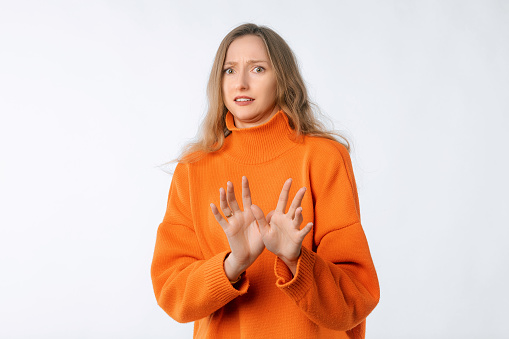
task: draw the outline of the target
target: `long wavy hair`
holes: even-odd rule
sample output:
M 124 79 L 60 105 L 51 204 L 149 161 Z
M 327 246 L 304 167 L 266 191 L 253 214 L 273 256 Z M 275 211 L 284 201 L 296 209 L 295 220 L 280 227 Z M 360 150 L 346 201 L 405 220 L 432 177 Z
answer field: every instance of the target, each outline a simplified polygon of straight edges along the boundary
M 246 23 L 235 28 L 226 35 L 220 44 L 216 54 L 209 78 L 207 89 L 208 103 L 208 111 L 201 125 L 195 141 L 188 144 L 183 148 L 179 157 L 165 164 L 175 163 L 173 162 L 189 163 L 197 161 L 208 153 L 217 151 L 221 148 L 229 132 L 226 127 L 225 118 L 228 111 L 224 104 L 222 87 L 223 67 L 228 48 L 235 39 L 247 35 L 255 35 L 262 39 L 267 49 L 270 60 L 275 71 L 277 82 L 276 104 L 286 113 L 291 127 L 297 136 L 305 135 L 322 137 L 340 142 L 350 151 L 350 142 L 337 131 L 326 129 L 321 121 L 317 119 L 317 115 L 327 119 L 320 111 L 317 105 L 310 101 L 305 84 L 300 73 L 295 55 L 283 38 L 271 29 L 265 26 L 259 26 L 252 23 Z

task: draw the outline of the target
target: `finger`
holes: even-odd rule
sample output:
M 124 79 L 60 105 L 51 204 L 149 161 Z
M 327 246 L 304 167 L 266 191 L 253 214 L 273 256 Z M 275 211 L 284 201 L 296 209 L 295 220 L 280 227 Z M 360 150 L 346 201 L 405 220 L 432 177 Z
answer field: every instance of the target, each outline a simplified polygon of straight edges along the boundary
M 286 215 L 293 219 L 295 214 L 296 209 L 301 206 L 301 203 L 306 192 L 306 187 L 302 187 L 296 194 L 289 209 Z
M 247 177 L 243 176 L 242 179 L 242 195 L 243 205 L 244 211 L 249 210 L 251 205 L 252 205 L 251 194 Z
M 263 211 L 257 206 L 253 204 L 250 207 L 253 214 L 256 219 L 259 226 L 260 232 L 263 235 L 267 232 L 269 231 L 270 227 L 265 218 Z
M 228 180 L 227 185 L 226 197 L 230 207 L 231 208 L 233 213 L 241 212 L 240 208 L 236 200 L 235 195 L 233 184 L 233 183 L 229 181 Z
M 225 190 L 222 187 L 219 189 L 220 193 L 220 205 L 221 209 L 226 217 L 229 217 L 233 213 L 229 206 L 226 198 L 226 194 Z
M 293 220 L 293 225 L 294 225 L 296 229 L 300 229 L 300 226 L 303 220 L 302 211 L 302 207 L 298 207 L 296 210 L 294 219 Z
M 298 232 L 299 237 L 301 241 L 302 242 L 306 235 L 312 230 L 313 224 L 314 223 L 310 222 L 304 228 Z
M 215 218 L 221 226 L 225 232 L 228 227 L 228 222 L 223 218 L 219 212 L 219 211 L 215 205 L 216 204 L 211 203 L 210 206 L 213 214 Z
M 278 211 L 284 214 L 286 209 L 286 207 L 288 200 L 290 188 L 292 183 L 292 179 L 290 177 L 284 184 L 277 203 L 276 211 Z

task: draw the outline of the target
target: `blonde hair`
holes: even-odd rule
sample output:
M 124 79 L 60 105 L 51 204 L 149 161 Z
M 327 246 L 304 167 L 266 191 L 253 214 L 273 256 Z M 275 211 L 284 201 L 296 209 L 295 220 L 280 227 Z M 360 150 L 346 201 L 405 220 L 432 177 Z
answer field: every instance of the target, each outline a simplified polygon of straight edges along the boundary
M 260 26 L 250 23 L 246 23 L 235 28 L 226 35 L 220 44 L 215 56 L 207 87 L 208 105 L 208 111 L 200 127 L 200 131 L 196 140 L 184 147 L 178 158 L 165 164 L 174 162 L 189 163 L 197 161 L 208 153 L 219 150 L 229 132 L 226 127 L 225 116 L 228 111 L 223 101 L 222 84 L 223 68 L 227 50 L 230 45 L 235 39 L 247 35 L 254 35 L 260 37 L 264 43 L 276 74 L 277 82 L 276 104 L 287 114 L 291 128 L 295 131 L 297 136 L 305 135 L 322 137 L 340 142 L 350 151 L 350 144 L 347 139 L 336 131 L 327 131 L 321 121 L 317 120 L 316 114 L 324 118 L 317 106 L 309 100 L 306 87 L 300 73 L 295 56 L 285 40 L 274 31 L 266 26 Z M 340 137 L 339 141 L 335 136 Z

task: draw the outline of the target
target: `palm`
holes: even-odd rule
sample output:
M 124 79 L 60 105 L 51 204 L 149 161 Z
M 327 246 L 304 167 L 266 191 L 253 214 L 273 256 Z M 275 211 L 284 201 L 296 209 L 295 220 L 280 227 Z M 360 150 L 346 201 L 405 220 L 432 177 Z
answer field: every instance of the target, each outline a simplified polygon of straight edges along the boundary
M 263 235 L 263 241 L 268 250 L 280 257 L 284 257 L 290 260 L 299 256 L 301 244 L 302 241 L 299 228 L 300 224 L 294 225 L 293 220 L 286 215 L 276 211 L 272 217 L 267 230 Z
M 287 213 L 284 213 L 288 201 L 291 184 L 291 178 L 285 182 L 277 204 L 276 210 L 269 213 L 265 219 L 262 211 L 258 206 L 252 205 L 251 208 L 257 220 L 264 244 L 268 249 L 286 262 L 295 262 L 300 255 L 303 238 L 310 232 L 312 227 L 312 223 L 308 223 L 301 231 L 300 226 L 303 220 L 301 203 L 305 193 L 306 189 L 302 188 L 297 192 Z
M 261 253 L 265 247 L 255 218 L 250 209 L 245 208 L 244 211 L 237 212 L 232 217 L 228 218 L 228 225 L 224 229 L 226 236 L 227 236 L 232 253 L 241 263 L 246 263 L 254 261 Z
M 222 187 L 220 190 L 220 205 L 221 209 L 227 218 L 223 218 L 214 204 L 211 204 L 212 211 L 217 221 L 218 221 L 226 235 L 231 249 L 231 256 L 239 266 L 248 268 L 262 252 L 265 246 L 262 239 L 256 219 L 251 210 L 251 198 L 249 186 L 247 178 L 243 177 L 242 184 L 242 198 L 244 210 L 241 210 L 236 200 L 233 184 L 228 181 L 226 193 Z

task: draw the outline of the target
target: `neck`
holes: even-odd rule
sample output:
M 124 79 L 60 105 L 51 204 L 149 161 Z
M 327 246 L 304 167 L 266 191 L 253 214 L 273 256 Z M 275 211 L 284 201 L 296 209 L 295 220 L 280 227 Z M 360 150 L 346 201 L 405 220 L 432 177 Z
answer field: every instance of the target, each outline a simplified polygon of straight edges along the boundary
M 233 115 L 228 111 L 225 118 L 226 126 L 231 132 L 225 140 L 223 147 L 225 154 L 233 160 L 240 163 L 249 164 L 263 163 L 276 158 L 290 149 L 296 146 L 296 142 L 293 141 L 294 131 L 290 128 L 287 116 L 281 109 L 271 116 L 269 120 L 253 127 L 241 128 L 236 127 Z

